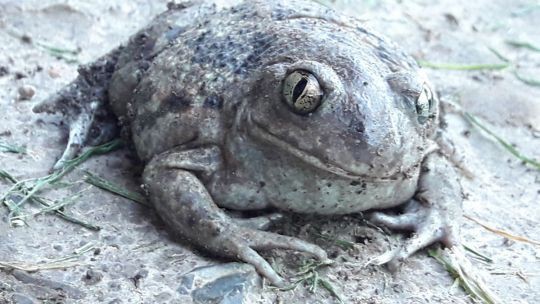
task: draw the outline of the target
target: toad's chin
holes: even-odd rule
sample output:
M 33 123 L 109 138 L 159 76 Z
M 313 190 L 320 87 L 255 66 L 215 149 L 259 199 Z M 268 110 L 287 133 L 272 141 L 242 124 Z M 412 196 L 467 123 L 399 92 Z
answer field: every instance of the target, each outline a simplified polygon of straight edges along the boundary
M 344 169 L 342 165 L 326 162 L 311 154 L 298 148 L 284 140 L 273 134 L 263 126 L 252 119 L 248 131 L 250 135 L 282 150 L 296 157 L 302 161 L 314 167 L 324 171 L 338 176 L 344 178 L 352 180 L 369 180 L 373 182 L 392 182 L 397 180 L 403 178 L 404 172 L 409 172 L 420 164 L 415 164 L 409 168 L 398 171 L 387 176 L 374 176 L 348 169 Z

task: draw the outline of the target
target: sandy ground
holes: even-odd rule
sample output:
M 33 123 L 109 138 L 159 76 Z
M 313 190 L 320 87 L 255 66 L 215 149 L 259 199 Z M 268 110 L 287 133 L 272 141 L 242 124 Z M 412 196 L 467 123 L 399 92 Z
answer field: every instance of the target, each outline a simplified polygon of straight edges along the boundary
M 30 273 L 0 268 L 0 303 L 31 303 L 24 300 L 48 303 L 189 303 L 177 290 L 180 276 L 197 266 L 221 263 L 169 238 L 156 214 L 149 209 L 95 188 L 88 188 L 76 203 L 68 208 L 69 213 L 101 226 L 97 233 L 49 214 L 27 219 L 28 226 L 13 228 L 9 226 L 7 208 L 0 209 L 0 262 L 15 261 L 36 264 L 72 255 L 75 250 L 88 244 L 93 249 L 74 260 L 80 265 L 61 270 L 48 270 Z M 512 73 L 513 68 L 529 78 L 540 75 L 540 53 L 508 46 L 506 39 L 528 41 L 540 46 L 540 10 L 538 2 L 500 0 L 446 1 L 338 1 L 334 6 L 364 19 L 369 26 L 394 39 L 418 59 L 440 63 L 483 64 L 502 63 L 487 47 L 495 48 L 511 60 L 514 67 L 498 71 L 471 71 L 427 70 L 443 101 L 453 101 L 479 117 L 495 133 L 507 139 L 526 155 L 540 159 L 540 88 L 521 83 Z M 54 57 L 40 45 L 81 50 L 76 57 L 79 62 L 88 62 L 124 41 L 132 33 L 165 8 L 165 1 L 75 0 L 0 0 L 0 141 L 28 147 L 28 155 L 0 153 L 0 168 L 21 179 L 43 176 L 61 153 L 65 140 L 65 131 L 60 127 L 61 117 L 33 114 L 31 107 L 75 78 L 77 65 Z M 396 274 L 390 274 L 384 267 L 363 266 L 366 261 L 389 248 L 388 241 L 376 230 L 364 226 L 354 238 L 350 232 L 360 221 L 356 216 L 330 220 L 304 221 L 283 230 L 307 239 L 313 226 L 339 238 L 358 242 L 352 249 L 344 250 L 334 244 L 318 241 L 338 262 L 321 274 L 334 284 L 346 303 L 471 303 L 467 295 L 453 284 L 453 280 L 443 268 L 423 251 L 410 258 Z M 522 163 L 455 113 L 448 113 L 446 134 L 475 178 L 462 180 L 466 195 L 463 213 L 494 227 L 535 240 L 540 240 L 540 172 Z M 464 217 L 462 227 L 463 242 L 494 260 L 492 264 L 473 261 L 475 267 L 486 275 L 488 284 L 504 303 L 540 303 L 540 246 L 510 240 L 488 231 Z M 126 149 L 89 160 L 82 167 L 133 190 L 138 189 L 137 171 Z M 333 303 L 337 300 L 321 287 L 313 293 L 301 286 L 294 291 L 280 292 L 267 288 L 256 297 L 259 303 Z M 273 252 L 265 255 L 279 261 L 288 261 L 286 267 L 300 263 L 302 256 L 291 252 Z M 79 182 L 70 189 L 47 194 L 55 199 L 89 187 Z M 31 100 L 21 100 L 19 89 L 28 85 L 36 90 Z M 75 181 L 82 179 L 82 170 L 75 170 L 66 180 Z M 9 185 L 0 181 L 0 191 L 5 191 Z M 26 212 L 36 211 L 29 205 Z

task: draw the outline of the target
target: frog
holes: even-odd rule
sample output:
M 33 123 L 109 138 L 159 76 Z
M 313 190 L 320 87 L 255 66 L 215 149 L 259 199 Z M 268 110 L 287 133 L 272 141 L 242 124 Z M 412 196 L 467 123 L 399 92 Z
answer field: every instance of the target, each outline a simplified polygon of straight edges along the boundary
M 320 245 L 267 230 L 285 214 L 336 216 L 371 212 L 370 220 L 379 225 L 413 233 L 399 247 L 379 259 L 380 264 L 399 264 L 416 252 L 436 242 L 452 247 L 459 244 L 459 222 L 463 197 L 458 174 L 438 143 L 440 128 L 439 101 L 423 69 L 400 46 L 370 29 L 362 21 L 335 11 L 314 1 L 279 1 L 242 1 L 225 7 L 210 1 L 169 4 L 167 9 L 123 44 L 91 63 L 80 66 L 77 78 L 58 92 L 35 107 L 34 112 L 62 113 L 69 126 L 68 144 L 54 168 L 59 168 L 79 153 L 82 148 L 104 142 L 119 134 L 128 141 L 144 165 L 142 180 L 145 191 L 157 212 L 172 232 L 210 253 L 250 263 L 272 285 L 283 286 L 286 282 L 261 254 L 267 249 L 297 250 L 323 262 L 330 261 L 326 252 Z M 250 216 L 235 216 L 237 212 L 255 214 Z

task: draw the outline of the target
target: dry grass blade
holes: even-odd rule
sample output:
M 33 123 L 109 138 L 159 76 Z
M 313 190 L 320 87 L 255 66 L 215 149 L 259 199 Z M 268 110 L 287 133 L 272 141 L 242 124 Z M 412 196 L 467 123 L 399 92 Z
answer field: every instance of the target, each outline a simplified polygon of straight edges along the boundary
M 85 171 L 86 176 L 85 181 L 90 184 L 99 188 L 128 199 L 148 207 L 152 207 L 147 201 L 143 195 L 139 193 L 128 190 L 120 186 L 102 178 L 88 171 Z
M 518 236 L 500 229 L 495 228 L 480 221 L 467 215 L 464 215 L 464 217 L 476 223 L 486 229 L 503 237 L 516 241 L 529 243 L 535 245 L 540 245 L 540 241 L 532 240 L 522 236 Z
M 29 272 L 34 272 L 42 270 L 63 269 L 83 265 L 79 262 L 68 261 L 58 262 L 46 262 L 37 264 L 33 264 L 21 262 L 8 262 L 0 261 L 0 269 L 15 269 L 24 271 Z
M 492 304 L 501 303 L 500 301 L 486 285 L 478 272 L 465 256 L 462 247 L 456 246 L 448 253 L 439 249 L 437 250 L 429 250 L 428 252 L 430 256 L 434 258 L 445 267 L 446 270 L 457 280 L 459 285 L 464 289 L 467 294 L 483 303 Z
M 469 64 L 461 65 L 463 64 L 443 63 L 437 63 L 419 60 L 418 63 L 421 66 L 426 68 L 446 70 L 458 70 L 462 71 L 483 70 L 499 70 L 504 69 L 509 67 L 511 65 L 508 63 L 486 64 Z
M 10 262 L 0 261 L 0 269 L 15 269 L 30 272 L 34 272 L 42 270 L 61 269 L 83 265 L 79 262 L 75 261 L 70 261 L 77 258 L 93 249 L 95 245 L 91 243 L 87 243 L 81 247 L 74 250 L 74 254 L 59 258 L 55 260 L 34 264 L 25 262 Z
M 508 151 L 513 155 L 525 163 L 531 165 L 540 171 L 540 162 L 537 161 L 524 155 L 519 151 L 512 145 L 505 140 L 500 137 L 480 123 L 476 117 L 469 113 L 463 112 L 463 116 L 470 122 L 494 138 L 498 142 Z

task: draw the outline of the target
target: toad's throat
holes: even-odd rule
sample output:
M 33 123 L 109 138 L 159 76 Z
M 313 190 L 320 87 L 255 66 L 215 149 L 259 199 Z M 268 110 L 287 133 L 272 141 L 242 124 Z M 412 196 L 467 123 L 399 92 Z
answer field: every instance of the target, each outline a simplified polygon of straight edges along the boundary
M 298 148 L 273 134 L 264 127 L 253 120 L 251 120 L 249 131 L 251 135 L 287 152 L 312 166 L 324 171 L 331 173 L 344 178 L 354 180 L 367 179 L 373 182 L 391 182 L 397 180 L 403 174 L 401 171 L 391 175 L 383 177 L 376 177 L 365 174 L 355 173 L 345 169 L 338 165 L 327 162 L 325 162 L 309 153 Z

